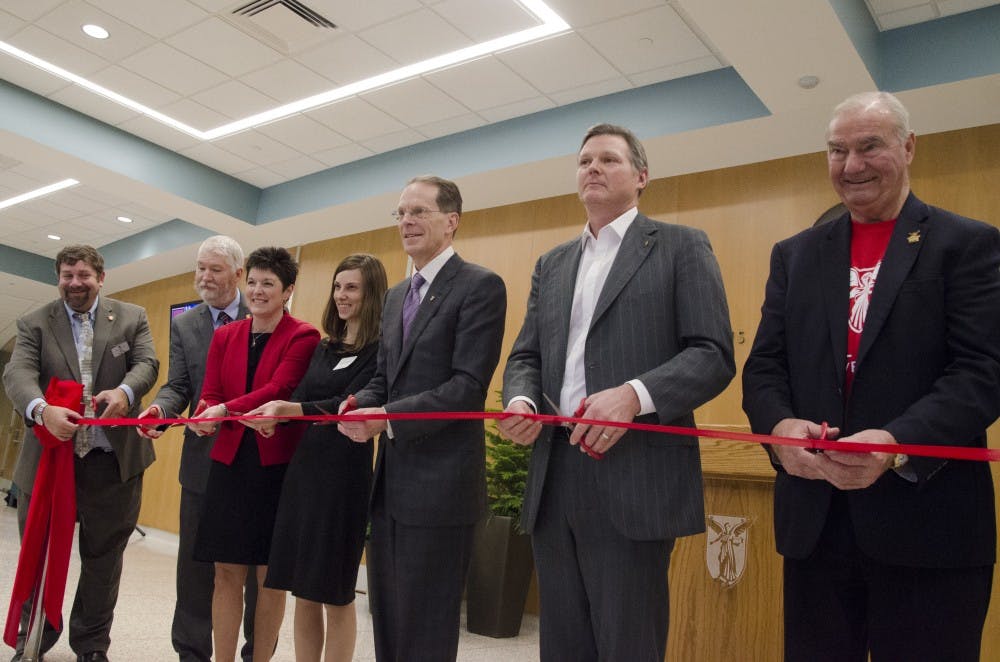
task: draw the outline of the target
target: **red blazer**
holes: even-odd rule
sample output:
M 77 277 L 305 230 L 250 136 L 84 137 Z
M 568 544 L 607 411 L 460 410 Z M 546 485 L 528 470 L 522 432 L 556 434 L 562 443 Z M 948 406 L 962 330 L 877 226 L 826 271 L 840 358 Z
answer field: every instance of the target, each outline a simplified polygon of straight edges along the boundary
M 289 398 L 306 371 L 315 348 L 320 339 L 320 334 L 313 326 L 286 313 L 278 324 L 267 343 L 253 379 L 253 389 L 248 393 L 246 389 L 249 338 L 252 320 L 247 319 L 231 323 L 218 329 L 214 334 L 209 348 L 201 397 L 209 406 L 224 403 L 232 415 L 244 413 L 272 400 Z M 257 432 L 256 437 L 261 464 L 265 466 L 288 463 L 297 447 L 301 434 L 300 426 L 278 426 L 273 436 L 265 439 Z M 222 424 L 210 454 L 211 459 L 230 465 L 234 460 L 246 427 L 239 422 L 227 421 Z

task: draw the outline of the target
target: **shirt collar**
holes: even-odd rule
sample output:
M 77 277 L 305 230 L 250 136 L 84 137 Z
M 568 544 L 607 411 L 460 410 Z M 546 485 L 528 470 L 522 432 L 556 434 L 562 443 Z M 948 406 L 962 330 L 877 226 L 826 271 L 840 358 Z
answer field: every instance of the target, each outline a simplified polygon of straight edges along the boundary
M 455 254 L 454 246 L 449 245 L 439 254 L 425 265 L 422 269 L 418 270 L 421 275 L 425 280 L 425 283 L 429 286 L 448 260 Z
M 99 296 L 98 296 L 89 310 L 90 316 L 90 320 L 95 320 L 96 316 L 95 312 L 98 306 L 99 300 Z M 63 302 L 64 308 L 66 311 L 71 321 L 71 322 L 75 321 L 74 315 L 78 312 L 69 307 L 64 300 Z
M 617 242 L 619 243 L 638 214 L 638 207 L 633 207 L 627 210 L 613 221 L 604 227 L 599 233 L 602 235 L 610 229 L 617 237 Z M 581 248 L 586 247 L 588 240 L 592 240 L 596 241 L 598 239 L 592 233 L 588 222 L 585 226 L 581 235 Z
M 236 295 L 233 301 L 224 308 L 216 308 L 212 306 L 208 306 L 212 316 L 213 324 L 218 324 L 218 316 L 221 312 L 225 312 L 234 321 L 239 320 L 238 316 L 241 298 L 241 293 L 238 288 Z

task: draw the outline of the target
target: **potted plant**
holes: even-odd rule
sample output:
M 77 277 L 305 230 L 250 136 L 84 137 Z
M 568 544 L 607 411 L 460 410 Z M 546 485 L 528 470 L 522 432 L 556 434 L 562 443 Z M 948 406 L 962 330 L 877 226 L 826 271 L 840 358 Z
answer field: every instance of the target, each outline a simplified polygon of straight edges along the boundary
M 486 477 L 490 514 L 477 525 L 467 584 L 467 629 L 474 633 L 497 638 L 518 636 L 533 567 L 530 537 L 519 528 L 519 523 L 531 448 L 514 444 L 501 436 L 493 425 L 488 425 L 486 433 Z

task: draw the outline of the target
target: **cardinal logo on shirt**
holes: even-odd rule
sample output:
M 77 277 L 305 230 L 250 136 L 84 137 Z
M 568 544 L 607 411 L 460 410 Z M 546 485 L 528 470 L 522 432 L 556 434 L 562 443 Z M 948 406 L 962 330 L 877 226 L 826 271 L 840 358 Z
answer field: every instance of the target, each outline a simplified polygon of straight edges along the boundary
M 852 267 L 850 271 L 850 304 L 849 327 L 851 332 L 861 334 L 863 329 L 872 293 L 874 288 L 881 263 L 881 259 L 874 267 L 865 269 Z

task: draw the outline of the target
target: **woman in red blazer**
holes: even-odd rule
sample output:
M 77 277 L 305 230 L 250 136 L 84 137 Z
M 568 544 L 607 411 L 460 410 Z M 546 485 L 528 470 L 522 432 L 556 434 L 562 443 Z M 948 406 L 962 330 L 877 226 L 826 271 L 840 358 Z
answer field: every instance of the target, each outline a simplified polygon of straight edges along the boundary
M 216 661 L 235 661 L 243 601 L 243 590 L 249 566 L 256 566 L 258 589 L 253 648 L 266 660 L 273 651 L 284 612 L 284 592 L 264 588 L 273 526 L 286 467 L 298 444 L 299 426 L 286 426 L 267 438 L 234 421 L 188 424 L 199 435 L 218 433 L 211 452 L 212 462 L 204 502 L 205 506 L 194 545 L 194 559 L 216 564 L 212 614 Z M 268 247 L 251 252 L 246 264 L 247 277 L 246 298 L 251 317 L 219 328 L 215 333 L 208 353 L 201 397 L 205 406 L 198 418 L 212 418 L 245 413 L 270 400 L 288 398 L 305 373 L 320 335 L 314 327 L 291 316 L 284 310 L 297 278 L 298 265 L 284 248 Z

